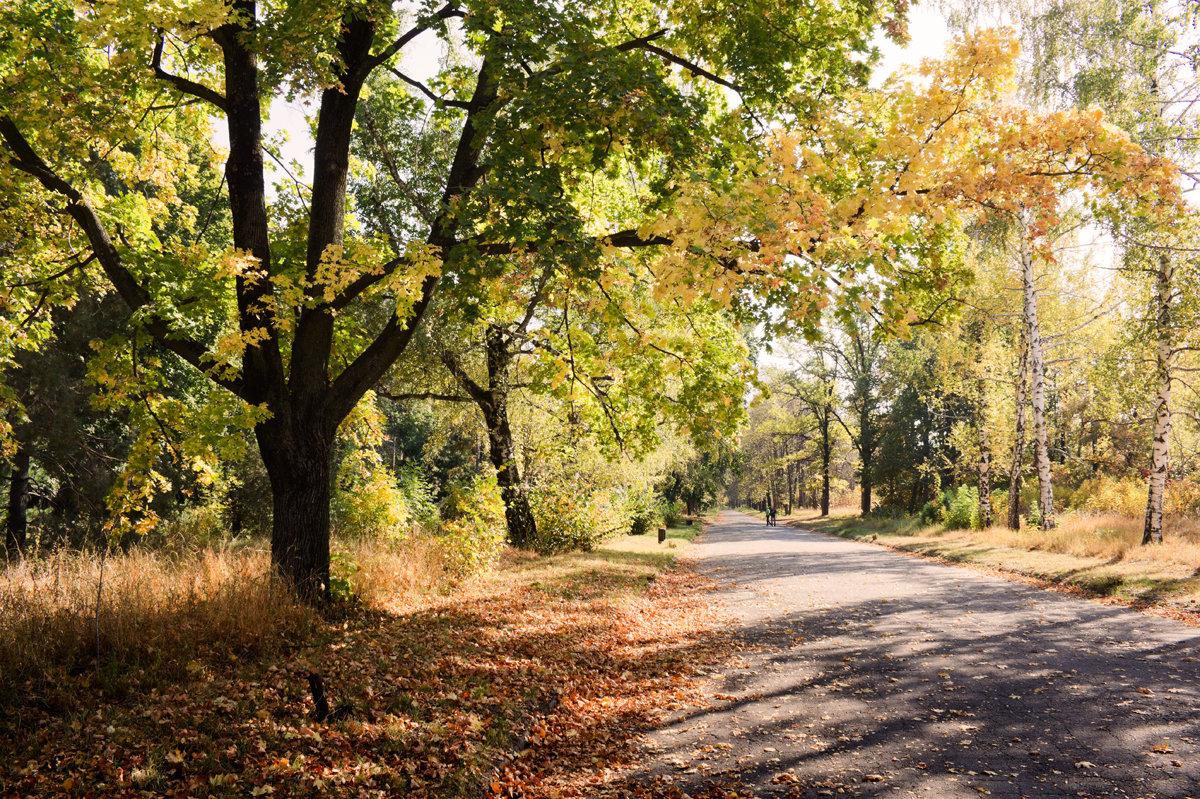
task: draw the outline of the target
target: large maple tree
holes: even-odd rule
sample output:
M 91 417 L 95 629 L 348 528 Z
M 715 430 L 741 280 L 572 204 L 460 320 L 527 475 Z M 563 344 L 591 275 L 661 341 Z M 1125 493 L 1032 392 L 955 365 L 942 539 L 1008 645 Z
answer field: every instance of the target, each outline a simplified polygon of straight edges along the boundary
M 655 246 L 665 242 L 642 227 L 600 230 L 579 214 L 573 194 L 581 177 L 621 165 L 648 182 L 646 215 L 670 213 L 681 176 L 719 182 L 725 165 L 782 105 L 796 118 L 865 78 L 870 35 L 905 3 L 820 2 L 794 8 L 766 1 L 539 3 L 513 0 L 395 5 L 389 2 L 70 3 L 59 0 L 21 0 L 4 11 L 0 56 L 3 228 L 8 285 L 5 308 L 18 319 L 98 286 L 121 295 L 142 331 L 237 397 L 249 410 L 273 492 L 272 562 L 303 596 L 319 599 L 328 592 L 331 448 L 341 422 L 405 349 L 436 292 L 465 289 L 504 270 L 503 254 L 521 251 L 557 255 L 581 274 L 595 268 L 603 248 Z M 383 238 L 360 233 L 348 195 L 352 136 L 370 80 L 385 70 L 410 87 L 421 102 L 399 104 L 397 114 L 442 114 L 450 137 L 445 168 L 421 182 L 434 188 L 430 207 L 411 207 L 409 233 Z M 316 105 L 310 180 L 298 193 L 268 191 L 269 112 L 280 97 L 310 97 Z M 426 81 L 403 72 L 402 56 L 437 39 L 453 43 L 463 54 Z M 224 159 L 223 183 L 208 187 L 208 202 L 184 203 L 177 186 Z M 205 239 L 213 224 L 227 225 L 228 239 L 216 247 Z M 223 130 L 228 152 L 212 144 L 212 128 Z

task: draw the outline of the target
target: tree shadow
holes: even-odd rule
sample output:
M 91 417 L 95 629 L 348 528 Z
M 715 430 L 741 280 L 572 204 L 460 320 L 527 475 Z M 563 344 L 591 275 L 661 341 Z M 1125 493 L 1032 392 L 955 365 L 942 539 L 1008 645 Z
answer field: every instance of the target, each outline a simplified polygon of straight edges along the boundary
M 813 536 L 804 551 L 744 552 L 722 549 L 702 562 L 719 579 L 730 576 L 729 594 L 749 587 L 764 597 L 779 597 L 786 587 L 797 598 L 817 597 L 810 609 L 747 617 L 740 631 L 747 641 L 743 668 L 729 665 L 714 692 L 716 703 L 678 713 L 652 735 L 661 749 L 653 764 L 630 778 L 629 785 L 671 785 L 690 793 L 726 780 L 748 783 L 758 795 L 808 795 L 825 790 L 863 796 L 980 796 L 983 792 L 1015 796 L 1195 796 L 1200 780 L 1200 639 L 1198 631 L 1120 607 L 1081 600 L 868 547 L 852 547 Z M 795 543 L 747 524 L 712 542 Z M 854 588 L 839 594 L 821 592 L 838 580 Z

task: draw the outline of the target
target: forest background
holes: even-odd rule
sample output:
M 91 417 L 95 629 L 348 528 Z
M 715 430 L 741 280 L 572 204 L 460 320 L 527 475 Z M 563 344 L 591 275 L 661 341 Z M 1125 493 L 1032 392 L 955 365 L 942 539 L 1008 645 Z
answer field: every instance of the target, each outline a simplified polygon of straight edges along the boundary
M 1192 592 L 1200 566 L 1200 452 L 1195 375 L 1200 288 L 1195 195 L 1200 6 L 1191 0 L 1133 5 L 1115 0 L 950 3 L 912 10 L 906 2 L 818 3 L 800 10 L 756 2 L 469 3 L 108 3 L 22 0 L 1 12 L 0 389 L 6 571 L 0 592 L 0 670 L 19 690 L 0 705 L 13 752 L 0 784 L 34 792 L 78 778 L 122 789 L 300 791 L 365 785 L 417 794 L 530 791 L 550 773 L 582 778 L 559 749 L 497 769 L 496 758 L 516 737 L 629 754 L 614 703 L 644 715 L 713 653 L 697 632 L 695 587 L 665 567 L 716 505 L 769 508 L 825 530 L 1036 573 L 1090 574 L 1090 587 L 1148 600 Z M 907 43 L 912 21 L 932 26 L 931 57 L 886 75 L 878 55 Z M 593 727 L 528 726 L 561 700 Z M 320 673 L 342 677 L 353 702 L 331 711 L 320 690 Z M 253 750 L 204 725 L 214 706 L 231 715 Z M 151 692 L 158 717 L 122 715 L 121 698 Z M 163 712 L 176 720 L 176 750 L 155 742 Z M 356 725 L 313 737 L 311 723 L 354 716 Z M 94 728 L 109 750 L 89 752 L 76 733 Z M 377 751 L 379 771 L 363 772 L 353 752 Z
M 26 0 L 3 12 L 0 219 L 6 575 L 1 625 L 4 670 L 35 682 L 111 658 L 115 668 L 162 658 L 179 677 L 193 661 L 147 644 L 149 607 L 180 647 L 230 640 L 232 620 L 179 625 L 179 608 L 263 608 L 234 625 L 250 650 L 305 617 L 304 606 L 397 608 L 424 594 L 455 591 L 514 553 L 591 551 L 613 538 L 679 526 L 721 503 L 820 517 L 855 508 L 875 534 L 975 529 L 983 541 L 1120 559 L 1146 545 L 1187 573 L 1200 569 L 1200 456 L 1193 382 L 1200 289 L 1194 189 L 1200 44 L 1197 3 L 1050 2 L 949 4 L 935 15 L 951 33 L 944 56 L 879 78 L 877 49 L 908 40 L 908 3 L 832 3 L 797 12 L 766 3 L 562 4 L 551 10 L 525 3 L 105 4 Z
M 1171 234 L 1123 216 L 1106 217 L 1075 197 L 1066 197 L 1041 257 L 1024 251 L 1020 232 L 997 224 L 996 216 L 966 232 L 962 256 L 970 265 L 971 285 L 947 300 L 959 306 L 954 319 L 924 326 L 905 337 L 882 339 L 870 312 L 827 320 L 820 340 L 784 342 L 765 372 L 771 398 L 754 408 L 742 451 L 750 466 L 731 485 L 731 503 L 814 509 L 818 516 L 852 512 L 875 516 L 874 524 L 834 525 L 828 528 L 877 538 L 899 546 L 1014 567 L 1046 577 L 1070 570 L 1096 572 L 1095 564 L 1142 560 L 1142 587 L 1129 586 L 1130 574 L 1090 574 L 1088 587 L 1137 596 L 1168 596 L 1194 575 L 1196 530 L 1195 323 L 1190 284 L 1196 260 L 1192 222 L 1184 222 Z M 984 19 L 1013 23 L 1023 39 L 1018 93 L 1029 108 L 1097 107 L 1147 149 L 1175 159 L 1185 199 L 1194 197 L 1195 115 L 1197 36 L 1194 4 L 1156 6 L 1146 14 L 1121 3 L 1015 5 L 948 8 L 949 27 L 969 27 Z M 1094 560 L 1055 563 L 1052 553 L 1038 558 L 982 554 L 987 547 L 1074 555 Z M 1151 553 L 1141 546 L 1165 541 L 1171 546 Z

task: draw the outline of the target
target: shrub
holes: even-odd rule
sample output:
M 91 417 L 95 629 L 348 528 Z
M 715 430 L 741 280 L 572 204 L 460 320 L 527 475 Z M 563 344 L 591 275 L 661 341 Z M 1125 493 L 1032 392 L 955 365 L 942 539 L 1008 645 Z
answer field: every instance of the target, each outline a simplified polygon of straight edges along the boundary
M 653 528 L 657 527 L 662 518 L 663 512 L 652 490 L 647 488 L 629 490 L 625 499 L 625 507 L 629 522 L 629 535 L 643 535 Z
M 368 537 L 404 537 L 410 530 L 414 517 L 403 492 L 390 472 L 379 464 L 347 477 L 341 475 L 333 500 L 333 517 L 339 535 L 355 538 Z
M 992 510 L 993 524 L 999 525 L 1003 525 L 1007 519 L 1009 498 L 1008 487 L 994 489 L 990 495 L 990 499 Z
M 586 512 L 593 528 L 601 540 L 623 534 L 629 529 L 630 522 L 624 504 L 624 498 L 610 490 L 598 490 L 593 493 L 587 503 Z
M 375 405 L 372 395 L 368 395 L 341 427 L 341 456 L 337 464 L 336 482 L 331 508 L 335 528 L 341 535 L 354 538 L 372 537 L 403 538 L 410 534 L 416 526 L 431 523 L 434 518 L 431 492 L 419 471 L 408 470 L 397 476 L 385 465 L 376 445 L 383 433 L 384 416 Z
M 589 510 L 590 496 L 582 498 L 576 487 L 555 481 L 541 484 L 531 489 L 529 493 L 530 503 L 537 530 L 534 547 L 541 555 L 576 550 L 590 551 L 604 536 L 604 531 L 596 526 Z
M 497 483 L 492 475 L 476 475 L 464 483 L 453 483 L 447 486 L 446 494 L 441 504 L 442 521 L 438 530 L 437 539 L 442 546 L 446 569 L 452 576 L 461 577 L 480 571 L 490 565 L 498 555 L 504 544 L 506 527 L 504 507 Z
M 668 502 L 663 505 L 662 511 L 663 515 L 663 524 L 668 527 L 677 527 L 682 523 L 683 517 L 682 509 L 679 502 Z
M 146 543 L 172 548 L 190 549 L 195 547 L 215 544 L 226 537 L 230 531 L 227 524 L 225 508 L 215 503 L 187 506 L 175 517 L 163 520 L 145 539 Z
M 963 486 L 950 489 L 943 493 L 943 503 L 945 507 L 945 517 L 944 524 L 947 529 L 965 529 L 976 528 L 980 527 L 978 492 L 976 486 Z
M 1072 502 L 1062 501 L 1064 507 L 1071 506 L 1090 513 L 1103 513 L 1110 512 L 1133 518 L 1141 516 L 1145 512 L 1146 498 L 1146 486 L 1143 480 L 1124 478 L 1120 479 L 1105 475 L 1099 475 L 1083 481 L 1074 493 Z
M 1167 513 L 1183 516 L 1200 516 L 1200 481 L 1193 477 L 1187 477 L 1177 480 L 1168 481 L 1164 503 L 1164 509 Z M 1146 486 L 1144 482 L 1139 482 L 1141 505 L 1139 514 L 1144 513 L 1146 498 Z
M 921 512 L 920 519 L 923 524 L 943 524 L 946 529 L 961 529 L 978 528 L 980 524 L 978 505 L 978 492 L 976 487 L 964 485 L 946 490 L 936 499 L 926 503 Z
M 945 521 L 946 509 L 942 501 L 942 497 L 927 502 L 923 507 L 920 513 L 920 521 L 925 525 L 940 524 Z

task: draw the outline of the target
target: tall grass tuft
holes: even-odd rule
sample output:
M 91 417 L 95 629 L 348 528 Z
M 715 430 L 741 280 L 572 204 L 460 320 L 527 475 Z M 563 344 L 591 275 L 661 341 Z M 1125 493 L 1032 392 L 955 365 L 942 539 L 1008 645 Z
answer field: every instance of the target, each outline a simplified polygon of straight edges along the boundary
M 400 540 L 358 539 L 339 542 L 335 551 L 335 581 L 340 568 L 352 596 L 370 606 L 382 610 L 402 610 L 427 595 L 446 590 L 460 574 L 455 567 L 461 558 L 442 538 L 430 535 L 414 535 Z
M 1115 513 L 1068 513 L 1061 516 L 1056 527 L 1046 532 L 1031 524 L 1017 531 L 998 526 L 974 533 L 973 537 L 981 541 L 1019 549 L 1050 552 L 1103 559 L 1115 562 L 1128 560 L 1179 564 L 1191 568 L 1200 567 L 1200 539 L 1195 518 L 1180 518 L 1168 520 L 1163 545 L 1142 546 L 1143 519 Z
M 296 601 L 271 570 L 266 551 L 205 548 L 199 551 L 170 554 L 140 549 L 104 556 L 94 553 L 62 550 L 40 558 L 9 564 L 0 578 L 0 672 L 8 684 L 52 679 L 60 672 L 139 670 L 148 677 L 175 678 L 186 673 L 196 659 L 208 655 L 250 655 L 273 647 L 286 633 L 302 631 L 312 619 L 309 610 Z

